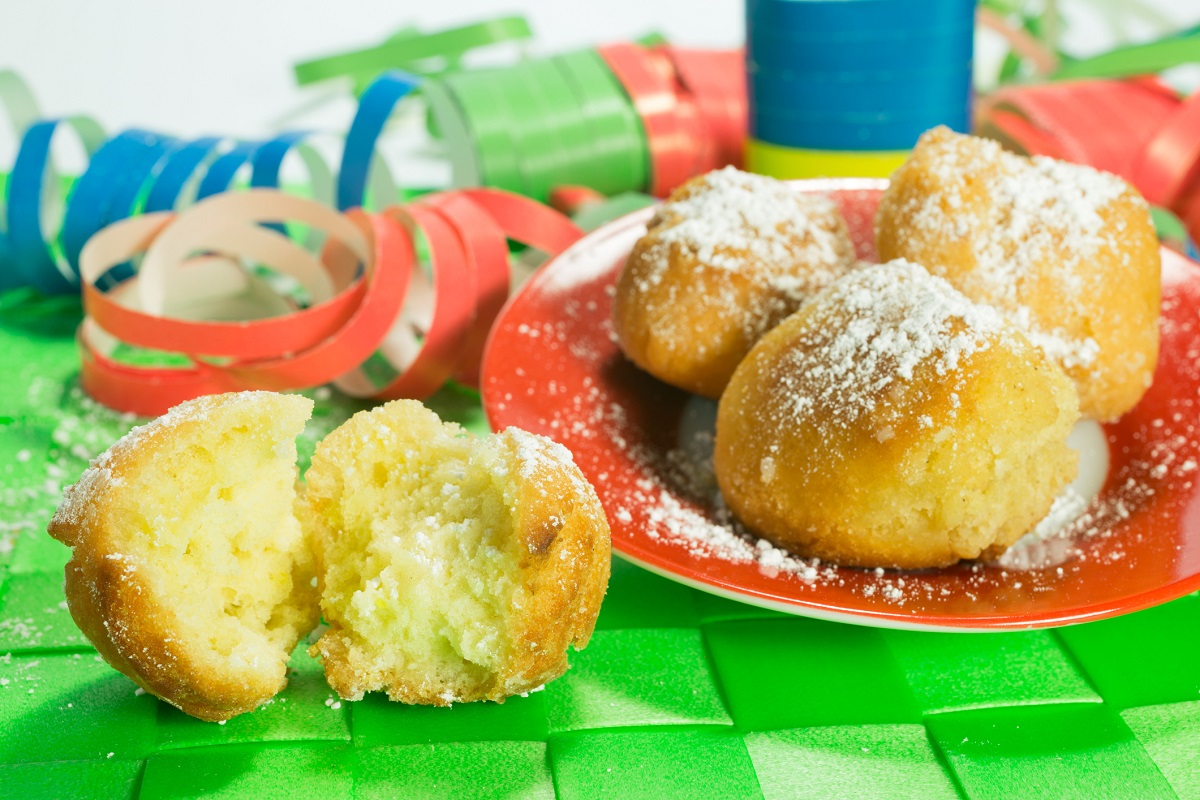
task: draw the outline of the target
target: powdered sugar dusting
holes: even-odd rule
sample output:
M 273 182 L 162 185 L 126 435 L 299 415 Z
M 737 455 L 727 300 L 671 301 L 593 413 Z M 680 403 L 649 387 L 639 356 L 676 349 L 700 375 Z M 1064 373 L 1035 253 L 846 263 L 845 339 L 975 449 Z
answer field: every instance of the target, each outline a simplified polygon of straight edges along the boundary
M 1100 210 L 1120 197 L 1125 191 L 1125 184 L 1114 176 L 1090 168 L 1037 156 L 1030 162 L 1001 149 L 998 153 L 999 173 L 988 185 L 993 201 L 993 213 L 1001 216 L 991 227 L 984 227 L 976 253 L 983 279 L 988 281 L 995 296 L 1006 297 L 1015 304 L 1017 282 L 1024 275 L 1033 274 L 1038 265 L 1050 259 L 1062 259 L 1060 274 L 1068 289 L 1079 291 L 1086 276 L 1078 267 L 1095 254 L 1101 243 L 1115 245 L 1105 232 Z
M 998 305 L 1054 358 L 1069 366 L 1086 366 L 1095 361 L 1099 348 L 1094 339 L 1047 326 L 1022 308 L 1020 286 L 1030 275 L 1051 274 L 1056 285 L 1056 300 L 1066 303 L 1090 302 L 1087 284 L 1100 279 L 1091 262 L 1099 250 L 1119 248 L 1120 226 L 1106 226 L 1100 211 L 1124 195 L 1139 203 L 1120 178 L 1097 170 L 1044 157 L 1027 159 L 1005 151 L 996 141 L 956 135 L 941 127 L 925 134 L 917 147 L 917 168 L 928 170 L 934 189 L 909 198 L 901 213 L 924 241 L 940 241 L 943 247 L 966 241 L 977 265 L 974 270 L 956 276 L 966 294 Z M 935 271 L 947 266 L 936 262 L 926 264 Z
M 577 492 L 587 491 L 584 482 L 578 471 L 571 453 L 566 447 L 544 436 L 531 433 L 516 427 L 510 427 L 505 429 L 502 435 L 514 444 L 518 462 L 518 473 L 526 480 L 531 480 L 539 476 L 552 475 L 557 479 L 570 481 Z
M 750 265 L 787 265 L 802 261 L 812 276 L 780 274 L 780 284 L 796 291 L 810 289 L 803 284 L 827 284 L 854 258 L 844 227 L 830 224 L 836 217 L 836 207 L 826 196 L 796 193 L 781 182 L 768 177 L 743 172 L 731 166 L 707 174 L 661 206 L 649 227 L 663 247 L 679 246 L 695 254 L 700 263 L 721 269 L 740 270 Z
M 780 181 L 728 167 L 696 178 L 675 191 L 649 221 L 647 233 L 630 254 L 621 280 L 624 303 L 639 310 L 635 330 L 622 330 L 622 335 L 638 339 L 647 328 L 656 349 L 680 354 L 681 363 L 727 363 L 730 370 L 755 341 L 819 290 L 856 266 L 854 247 L 835 203 L 821 195 L 796 193 Z
M 901 259 L 882 265 L 861 269 L 839 281 L 813 300 L 806 313 L 811 322 L 780 365 L 777 378 L 791 395 L 791 417 L 786 423 L 800 423 L 816 412 L 829 417 L 834 424 L 847 427 L 874 410 L 878 398 L 894 383 L 911 381 L 917 368 L 928 364 L 940 378 L 953 373 L 963 358 L 987 348 L 995 341 L 1006 337 L 1007 326 L 994 309 L 971 302 L 943 279 L 930 275 L 922 267 Z M 885 429 L 878 436 L 890 438 Z

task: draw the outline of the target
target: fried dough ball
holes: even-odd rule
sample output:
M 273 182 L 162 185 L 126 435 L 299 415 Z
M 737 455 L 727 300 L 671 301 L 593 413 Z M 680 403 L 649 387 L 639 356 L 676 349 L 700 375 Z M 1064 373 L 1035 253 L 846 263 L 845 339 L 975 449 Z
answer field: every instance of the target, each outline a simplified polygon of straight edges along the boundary
M 756 341 L 816 292 L 855 266 L 855 252 L 844 221 L 833 202 L 822 196 L 795 191 L 780 181 L 727 168 L 694 178 L 675 190 L 650 221 L 647 232 L 636 244 L 618 277 L 612 320 L 621 349 L 638 366 L 663 381 L 693 393 L 718 398 L 737 365 Z
M 65 579 L 68 608 L 76 622 L 106 661 L 146 690 L 191 715 L 206 720 L 224 720 L 257 707 L 285 688 L 287 662 L 298 641 L 317 625 L 318 612 L 312 556 L 294 512 L 296 440 L 311 412 L 312 402 L 304 397 L 260 392 L 214 395 L 183 403 L 164 416 L 128 434 L 102 455 L 68 492 L 48 528 L 52 536 L 73 548 Z
M 998 307 L 1067 371 L 1078 391 L 1084 417 L 1111 421 L 1135 406 L 1152 382 L 1158 356 L 1160 299 L 1160 253 L 1147 204 L 1137 191 L 1118 177 L 1089 168 L 1042 157 L 1026 158 L 1006 152 L 995 141 L 957 134 L 941 126 L 924 134 L 907 162 L 893 176 L 875 218 L 880 259 L 904 258 L 923 264 L 972 299 Z
M 859 269 L 832 285 L 764 337 L 739 366 L 719 403 L 714 460 L 717 479 L 727 505 L 753 532 L 794 553 L 851 566 L 913 568 L 936 567 L 1001 553 L 1047 513 L 1056 495 L 1075 476 L 1077 456 L 1065 443 L 1078 415 L 1078 397 L 1065 373 L 992 309 L 974 303 L 918 265 L 897 261 Z

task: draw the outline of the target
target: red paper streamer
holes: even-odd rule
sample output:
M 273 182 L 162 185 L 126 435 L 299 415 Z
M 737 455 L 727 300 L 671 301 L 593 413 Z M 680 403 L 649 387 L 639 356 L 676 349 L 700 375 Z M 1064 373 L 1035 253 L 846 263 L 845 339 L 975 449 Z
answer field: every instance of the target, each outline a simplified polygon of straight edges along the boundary
M 1145 77 L 1124 80 L 1090 80 L 1004 88 L 993 94 L 982 107 L 978 126 L 986 133 L 996 135 L 1029 154 L 1047 155 L 1089 165 L 1116 174 L 1131 182 L 1152 203 L 1168 208 L 1183 219 L 1193 240 L 1200 240 L 1200 131 L 1200 92 L 1185 100 L 1155 78 Z
M 467 381 L 476 380 L 486 334 L 509 292 L 508 237 L 553 255 L 571 245 L 583 233 L 561 214 L 526 198 L 495 190 L 477 189 L 428 196 L 413 204 L 372 215 L 357 209 L 341 215 L 318 204 L 267 190 L 217 196 L 179 214 L 153 214 L 120 222 L 93 236 L 82 253 L 85 319 L 78 333 L 84 388 L 96 401 L 120 410 L 154 417 L 182 401 L 205 394 L 250 389 L 290 390 L 334 382 L 347 393 L 373 398 L 428 397 L 453 375 Z M 318 260 L 333 294 L 321 303 L 268 318 L 231 322 L 184 318 L 169 312 L 150 314 L 143 307 L 150 274 L 139 274 L 105 293 L 94 282 L 114 265 L 139 257 L 171 273 L 154 280 L 195 279 L 206 269 L 214 276 L 235 277 L 237 258 L 266 258 L 280 273 L 309 256 L 260 222 L 290 220 L 302 212 L 330 234 Z M 178 352 L 191 362 L 183 367 L 143 366 L 118 361 L 112 354 L 120 342 Z M 359 368 L 377 352 L 396 370 L 396 377 L 379 388 Z M 430 280 L 416 265 L 415 236 L 423 236 L 430 251 Z M 163 265 L 163 251 L 179 254 L 180 261 Z
M 643 123 L 650 155 L 651 193 L 661 197 L 691 177 L 729 164 L 741 165 L 746 135 L 746 107 L 745 70 L 742 51 L 686 50 L 665 45 L 648 49 L 627 42 L 600 46 L 597 50 L 625 88 Z

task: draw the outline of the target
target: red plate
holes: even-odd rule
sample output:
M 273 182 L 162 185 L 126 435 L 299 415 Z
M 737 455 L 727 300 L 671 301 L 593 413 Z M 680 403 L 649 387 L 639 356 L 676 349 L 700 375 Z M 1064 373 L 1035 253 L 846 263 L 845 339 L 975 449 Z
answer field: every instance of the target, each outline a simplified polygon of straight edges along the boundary
M 1025 551 L 1035 557 L 998 564 L 966 563 L 942 570 L 880 571 L 801 563 L 756 549 L 754 538 L 734 531 L 712 487 L 702 431 L 711 423 L 711 405 L 654 379 L 627 362 L 614 342 L 610 321 L 613 284 L 625 258 L 653 212 L 648 208 L 613 222 L 581 240 L 538 272 L 504 310 L 490 337 L 483 364 L 483 403 L 493 429 L 516 426 L 562 441 L 595 486 L 606 509 L 616 551 L 635 563 L 701 590 L 785 612 L 868 625 L 930 629 L 989 630 L 1055 626 L 1112 616 L 1164 602 L 1200 588 L 1200 490 L 1193 484 L 1200 453 L 1196 432 L 1200 347 L 1200 265 L 1163 249 L 1162 351 L 1153 386 L 1138 407 L 1116 424 L 1091 428 L 1094 450 L 1082 460 L 1099 467 L 1091 504 L 1064 531 Z M 842 207 L 861 258 L 874 259 L 872 217 L 885 181 L 845 180 L 796 182 L 797 190 L 826 192 Z

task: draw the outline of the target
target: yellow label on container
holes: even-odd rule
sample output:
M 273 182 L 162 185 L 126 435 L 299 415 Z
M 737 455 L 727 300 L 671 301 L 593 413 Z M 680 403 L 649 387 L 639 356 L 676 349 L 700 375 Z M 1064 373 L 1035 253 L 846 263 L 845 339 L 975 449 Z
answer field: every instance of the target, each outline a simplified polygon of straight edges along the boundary
M 910 151 L 840 151 L 804 149 L 781 146 L 747 138 L 746 151 L 746 170 L 782 179 L 797 179 L 827 177 L 889 177 L 908 157 Z

